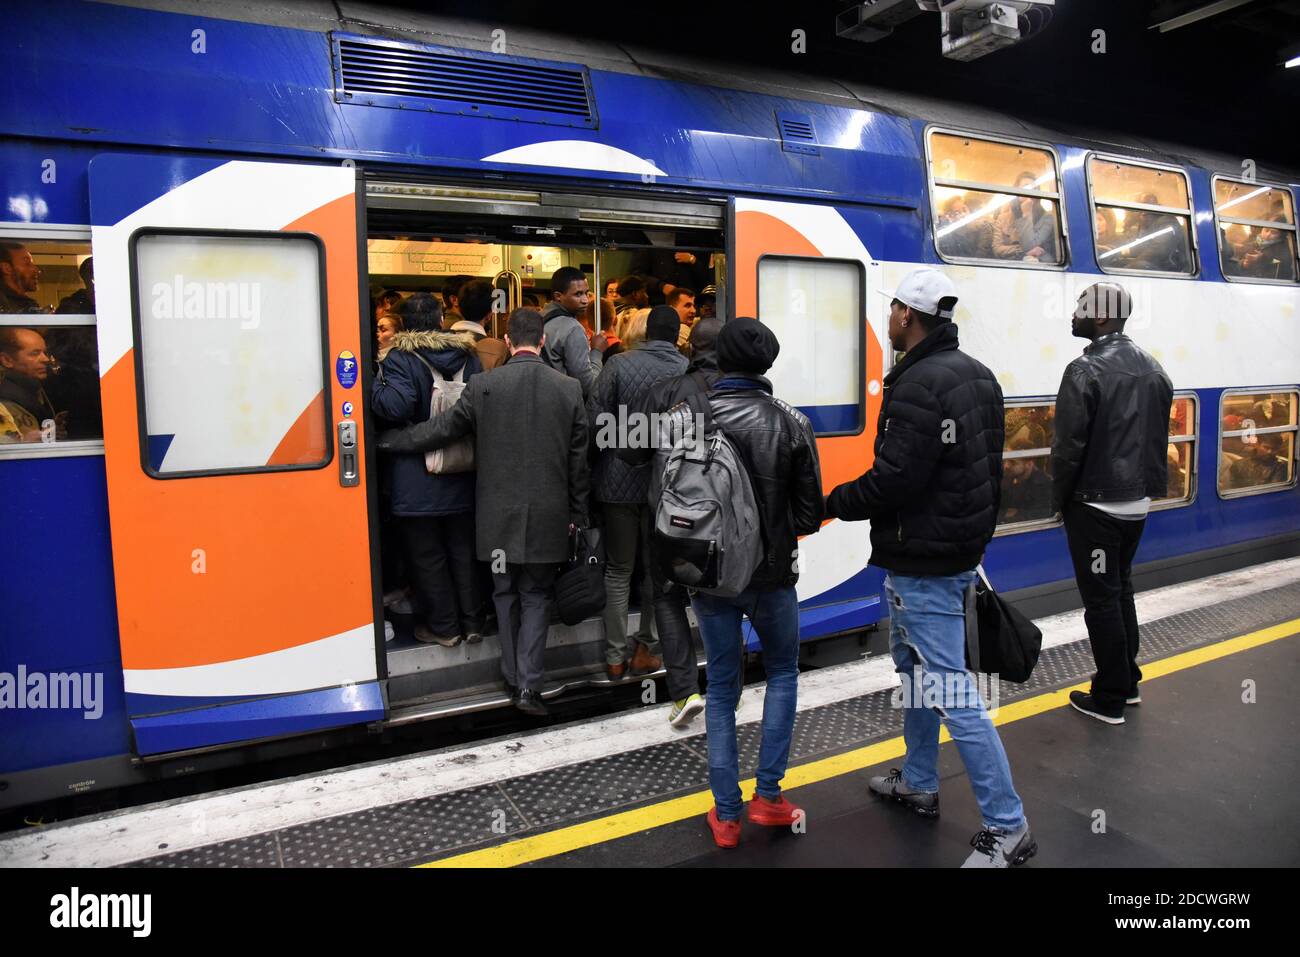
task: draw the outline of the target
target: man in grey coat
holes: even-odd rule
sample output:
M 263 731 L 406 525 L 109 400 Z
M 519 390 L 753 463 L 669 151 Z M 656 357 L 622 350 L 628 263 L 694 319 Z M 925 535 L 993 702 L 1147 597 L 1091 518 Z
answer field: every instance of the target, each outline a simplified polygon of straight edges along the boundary
M 544 653 L 550 618 L 551 591 L 558 565 L 568 558 L 571 527 L 588 525 L 587 419 L 579 383 L 546 366 L 539 354 L 545 343 L 542 317 L 532 309 L 517 309 L 508 320 L 506 340 L 512 358 L 489 376 L 473 376 L 453 409 L 416 426 L 380 434 L 377 450 L 392 453 L 429 451 L 472 433 L 475 437 L 477 556 L 491 564 L 501 647 L 501 665 L 504 681 L 519 709 L 535 716 L 548 713 L 542 699 Z
M 584 401 L 589 399 L 602 366 L 602 355 L 608 346 L 608 340 L 603 332 L 593 335 L 589 345 L 586 331 L 576 318 L 586 310 L 590 297 L 587 280 L 582 271 L 573 267 L 562 267 L 552 275 L 551 301 L 542 311 L 546 341 L 541 354 L 546 364 L 580 382 Z

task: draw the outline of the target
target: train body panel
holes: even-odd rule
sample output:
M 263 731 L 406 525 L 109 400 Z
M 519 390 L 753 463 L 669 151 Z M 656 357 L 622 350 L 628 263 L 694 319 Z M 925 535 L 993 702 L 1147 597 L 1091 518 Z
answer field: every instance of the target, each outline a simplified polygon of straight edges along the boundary
M 338 101 L 334 39 L 325 31 L 65 0 L 52 0 L 16 19 L 3 74 L 15 93 L 0 105 L 0 231 L 8 238 L 93 235 L 100 299 L 96 328 L 105 407 L 105 447 L 63 457 L 0 455 L 0 478 L 17 518 L 0 554 L 0 596 L 6 605 L 0 674 L 73 672 L 102 675 L 95 720 L 74 709 L 6 709 L 0 733 L 0 779 L 40 775 L 40 787 L 13 788 L 27 800 L 86 785 L 72 769 L 88 762 L 217 745 L 384 718 L 389 705 L 380 695 L 382 638 L 374 634 L 369 557 L 339 572 L 330 547 L 368 548 L 365 488 L 339 489 L 333 451 L 318 475 L 320 488 L 299 499 L 304 473 L 161 480 L 145 475 L 137 430 L 129 250 L 136 228 L 251 229 L 322 234 L 329 248 L 330 318 L 323 404 L 331 431 L 345 398 L 363 422 L 366 379 L 349 392 L 335 376 L 335 355 L 363 356 L 357 263 L 366 232 L 353 206 L 325 218 L 318 213 L 346 197 L 344 160 L 385 181 L 442 183 L 496 190 L 562 188 L 577 195 L 706 200 L 728 206 L 727 252 L 733 314 L 763 314 L 759 264 L 767 256 L 850 264 L 859 272 L 863 316 L 821 322 L 775 383 L 817 422 L 849 427 L 818 440 L 826 490 L 869 467 L 883 379 L 891 363 L 885 291 L 916 264 L 938 265 L 958 284 L 961 347 L 994 370 L 1010 403 L 1046 405 L 1082 343 L 1070 336 L 1069 317 L 1077 294 L 1100 277 L 1087 170 L 1094 148 L 1081 138 L 1036 139 L 1058 159 L 1067 263 L 1060 268 L 944 262 L 935 246 L 926 143 L 935 119 L 814 97 L 722 88 L 692 79 L 593 67 L 585 73 L 593 107 L 589 121 L 522 122 Z M 1122 275 L 1135 301 L 1129 333 L 1162 363 L 1193 411 L 1188 501 L 1151 512 L 1137 562 L 1175 562 L 1259 542 L 1300 539 L 1300 489 L 1293 483 L 1263 494 L 1223 495 L 1220 425 L 1231 390 L 1294 390 L 1300 382 L 1300 291 L 1296 285 L 1228 282 L 1220 268 L 1210 169 L 1187 162 L 1197 267 L 1189 276 Z M 869 566 L 869 524 L 832 521 L 801 543 L 799 595 L 805 640 L 861 628 L 883 619 L 880 570 Z M 355 507 L 310 534 L 312 589 L 289 579 L 281 595 L 329 603 L 346 593 L 349 613 L 309 634 L 259 621 L 244 634 L 224 604 L 242 592 L 274 606 L 275 576 L 311 526 L 312 502 L 336 502 L 340 492 L 357 492 Z M 1073 579 L 1062 527 L 1042 522 L 995 537 L 984 564 L 1003 591 L 1059 586 Z M 220 594 L 200 600 L 187 573 L 198 531 L 256 559 L 244 578 L 222 581 Z M 860 376 L 830 388 L 815 360 L 857 334 Z M 793 115 L 815 128 L 815 152 L 788 150 L 779 122 Z M 242 499 L 240 531 L 222 529 L 221 512 Z M 300 413 L 285 406 L 277 435 L 291 433 Z M 170 452 L 202 464 L 202 442 Z M 262 500 L 241 486 L 254 479 L 275 494 Z M 411 45 L 407 35 L 362 43 Z

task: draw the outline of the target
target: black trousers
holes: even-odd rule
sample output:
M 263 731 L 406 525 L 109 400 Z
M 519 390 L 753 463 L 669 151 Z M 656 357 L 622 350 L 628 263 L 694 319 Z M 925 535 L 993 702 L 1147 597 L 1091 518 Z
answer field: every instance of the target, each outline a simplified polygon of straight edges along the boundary
M 544 678 L 544 655 L 550 624 L 553 587 L 558 567 L 553 564 L 507 564 L 505 573 L 494 573 L 494 602 L 497 612 L 502 674 L 505 681 L 523 690 L 542 691 Z
M 1117 714 L 1122 712 L 1126 698 L 1134 694 L 1142 675 L 1137 663 L 1139 639 L 1131 572 L 1132 563 L 1146 522 L 1118 519 L 1083 503 L 1072 502 L 1066 505 L 1063 515 L 1069 548 L 1078 586 L 1085 608 L 1085 621 L 1097 670 L 1090 692 L 1100 707 Z
M 423 517 L 403 516 L 395 519 L 401 526 L 405 543 L 409 577 L 420 603 L 422 617 L 431 631 L 440 638 L 483 631 L 482 604 L 477 578 L 479 573 L 475 561 L 475 518 L 473 512 L 451 515 Z

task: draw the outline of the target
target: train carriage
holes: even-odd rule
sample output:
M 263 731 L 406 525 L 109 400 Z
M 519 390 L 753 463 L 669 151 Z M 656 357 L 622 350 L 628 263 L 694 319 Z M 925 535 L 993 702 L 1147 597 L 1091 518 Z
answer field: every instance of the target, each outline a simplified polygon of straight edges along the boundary
M 1077 602 L 1061 525 L 1043 496 L 1057 383 L 1078 348 L 1068 319 L 1080 290 L 1110 274 L 1135 297 L 1130 333 L 1162 362 L 1175 383 L 1168 495 L 1154 505 L 1137 559 L 1143 583 L 1164 583 L 1300 552 L 1296 440 L 1300 393 L 1300 322 L 1295 209 L 1298 174 L 1183 146 L 1156 146 L 841 83 L 631 58 L 615 47 L 410 15 L 404 20 L 343 19 L 332 5 L 305 4 L 257 19 L 234 2 L 121 4 L 54 0 L 22 4 L 11 18 L 0 139 L 5 292 L 0 364 L 12 389 L 36 379 L 47 405 L 0 388 L 0 482 L 10 509 L 0 560 L 0 808 L 149 779 L 502 703 L 494 640 L 447 649 L 386 640 L 380 575 L 381 503 L 368 394 L 375 363 L 371 295 L 379 288 L 436 289 L 453 274 L 492 279 L 512 306 L 537 293 L 560 264 L 583 268 L 596 288 L 646 258 L 682 252 L 706 264 L 724 316 L 756 315 L 782 339 L 773 385 L 815 425 L 826 490 L 869 467 L 889 350 L 885 291 L 917 263 L 943 267 L 962 293 L 956 316 L 963 347 L 995 371 L 1007 397 L 1008 476 L 999 528 L 984 565 L 999 587 L 1046 610 Z M 865 524 L 831 521 L 801 542 L 798 592 L 804 641 L 863 630 L 885 618 Z M 548 649 L 549 694 L 604 682 L 601 623 L 554 627 Z M 47 359 L 43 375 L 18 364 L 36 336 Z

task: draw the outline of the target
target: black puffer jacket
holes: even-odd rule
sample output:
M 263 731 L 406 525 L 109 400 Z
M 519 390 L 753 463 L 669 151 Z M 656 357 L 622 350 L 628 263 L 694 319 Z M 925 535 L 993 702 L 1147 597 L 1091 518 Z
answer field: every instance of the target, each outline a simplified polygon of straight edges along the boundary
M 872 564 L 906 575 L 950 575 L 975 568 L 994 531 L 999 504 L 1004 436 L 1004 409 L 1001 389 L 990 370 L 958 349 L 958 330 L 954 323 L 942 324 L 912 349 L 884 379 L 884 393 L 874 446 L 875 462 L 866 474 L 833 490 L 826 503 L 829 515 L 845 520 L 871 519 Z
M 588 404 L 590 435 L 598 450 L 593 476 L 593 488 L 596 501 L 612 504 L 645 504 L 649 493 L 649 466 L 629 464 L 616 453 L 631 434 L 624 431 L 635 423 L 629 416 L 642 411 L 649 392 L 660 381 L 677 376 L 686 369 L 686 360 L 671 342 L 649 340 L 633 350 L 615 355 L 602 369 Z M 649 426 L 643 423 L 639 431 L 648 438 Z
M 1157 361 L 1121 332 L 1100 337 L 1066 368 L 1057 398 L 1052 456 L 1053 504 L 1059 512 L 1067 502 L 1126 501 L 1166 496 L 1168 426 L 1173 390 L 1171 380 Z
M 713 421 L 734 444 L 748 471 L 761 521 L 765 553 L 749 584 L 749 589 L 764 590 L 793 586 L 797 581 L 797 536 L 816 533 L 824 516 L 819 458 L 812 428 L 806 416 L 773 395 L 771 383 L 761 376 L 730 372 L 717 381 L 708 396 Z

